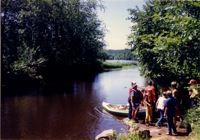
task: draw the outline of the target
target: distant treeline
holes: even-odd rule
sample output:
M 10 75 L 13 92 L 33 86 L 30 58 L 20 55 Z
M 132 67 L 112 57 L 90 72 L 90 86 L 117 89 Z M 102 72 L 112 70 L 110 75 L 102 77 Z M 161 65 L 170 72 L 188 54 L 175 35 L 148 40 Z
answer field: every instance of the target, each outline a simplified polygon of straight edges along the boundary
M 115 50 L 110 49 L 106 51 L 108 55 L 106 59 L 111 60 L 134 60 L 135 59 L 134 55 L 131 51 L 131 49 L 127 49 Z

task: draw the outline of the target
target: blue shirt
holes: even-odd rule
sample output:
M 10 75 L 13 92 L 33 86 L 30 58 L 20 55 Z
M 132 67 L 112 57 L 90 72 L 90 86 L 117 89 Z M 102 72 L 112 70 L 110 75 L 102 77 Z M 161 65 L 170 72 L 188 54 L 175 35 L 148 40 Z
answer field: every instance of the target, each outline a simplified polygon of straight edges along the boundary
M 172 116 L 173 116 L 175 112 L 175 108 L 177 104 L 177 100 L 173 97 L 168 97 L 166 101 L 165 106 L 166 107 L 168 108 L 166 113 L 169 117 L 169 115 Z

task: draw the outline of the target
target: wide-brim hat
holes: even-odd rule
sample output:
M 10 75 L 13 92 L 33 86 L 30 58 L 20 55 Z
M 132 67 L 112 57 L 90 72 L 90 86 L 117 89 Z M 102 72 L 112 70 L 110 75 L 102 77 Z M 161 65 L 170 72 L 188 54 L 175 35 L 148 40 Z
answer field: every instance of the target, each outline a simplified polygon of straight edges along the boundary
M 136 81 L 131 81 L 131 84 L 136 84 Z
M 136 85 L 138 84 L 133 84 L 132 86 L 133 88 L 138 86 Z

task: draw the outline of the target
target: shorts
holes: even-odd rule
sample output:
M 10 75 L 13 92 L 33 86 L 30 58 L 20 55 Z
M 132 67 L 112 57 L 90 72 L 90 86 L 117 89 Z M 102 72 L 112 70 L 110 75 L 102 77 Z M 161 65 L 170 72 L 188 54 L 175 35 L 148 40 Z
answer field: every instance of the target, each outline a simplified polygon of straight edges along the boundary
M 135 110 L 138 110 L 139 108 L 139 103 L 136 103 L 135 106 Z

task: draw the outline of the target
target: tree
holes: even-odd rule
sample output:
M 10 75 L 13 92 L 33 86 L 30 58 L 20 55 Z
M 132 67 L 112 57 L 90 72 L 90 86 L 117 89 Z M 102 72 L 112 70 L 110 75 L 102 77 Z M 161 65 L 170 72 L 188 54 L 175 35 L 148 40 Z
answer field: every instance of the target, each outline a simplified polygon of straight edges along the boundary
M 96 67 L 100 67 L 99 60 L 104 59 L 105 53 L 103 50 L 105 45 L 104 40 L 104 33 L 101 27 L 101 21 L 98 19 L 96 9 L 103 6 L 96 0 L 34 0 L 36 1 L 28 0 L 2 0 L 2 8 L 1 15 L 2 21 L 1 25 L 2 29 L 2 51 L 3 57 L 2 68 L 4 80 L 10 78 L 24 76 L 27 78 L 42 78 L 42 76 L 54 73 L 54 75 L 60 73 L 76 69 L 81 66 L 82 69 L 86 71 L 89 70 L 94 71 Z M 51 73 L 47 73 L 48 70 Z
M 143 10 L 138 9 L 129 9 L 131 22 L 136 23 L 132 28 L 132 32 L 129 36 L 129 45 L 133 46 L 132 49 L 138 57 L 139 62 L 141 66 L 141 73 L 147 77 L 153 79 L 155 82 L 163 84 L 169 83 L 173 80 L 175 80 L 182 84 L 192 78 L 199 79 L 200 77 L 200 58 L 199 60 L 200 52 L 200 2 L 190 1 L 174 1 L 150 0 L 143 6 Z

